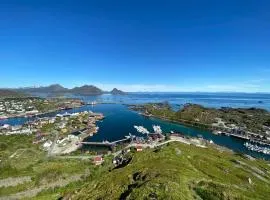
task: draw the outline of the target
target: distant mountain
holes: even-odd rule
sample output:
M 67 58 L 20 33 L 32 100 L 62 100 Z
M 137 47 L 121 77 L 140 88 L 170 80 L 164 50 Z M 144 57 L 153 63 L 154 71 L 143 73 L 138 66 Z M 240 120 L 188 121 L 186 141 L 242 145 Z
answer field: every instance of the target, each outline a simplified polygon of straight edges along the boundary
M 28 93 L 63 93 L 68 92 L 68 89 L 58 84 L 51 84 L 53 85 L 42 87 L 34 87 L 24 88 L 14 89 L 17 91 Z
M 116 88 L 114 88 L 110 93 L 114 95 L 122 95 L 126 94 L 126 93 Z
M 4 89 L 0 89 L 0 98 L 15 97 L 21 97 L 26 96 L 22 93 L 18 92 L 12 90 Z
M 66 88 L 58 84 L 51 84 L 53 85 L 38 87 L 30 87 L 22 88 L 10 89 L 15 92 L 19 92 L 28 94 L 41 93 L 47 93 L 53 95 L 71 94 L 80 95 L 100 95 L 105 93 L 109 93 L 115 95 L 121 95 L 126 94 L 126 93 L 122 91 L 115 88 L 110 92 L 107 92 L 103 91 L 99 88 L 93 85 L 84 85 L 80 87 L 75 87 L 71 89 Z
M 85 86 L 77 87 L 74 88 L 68 91 L 73 94 L 84 95 L 98 95 L 103 94 L 103 91 L 95 86 L 91 85 L 83 85 Z

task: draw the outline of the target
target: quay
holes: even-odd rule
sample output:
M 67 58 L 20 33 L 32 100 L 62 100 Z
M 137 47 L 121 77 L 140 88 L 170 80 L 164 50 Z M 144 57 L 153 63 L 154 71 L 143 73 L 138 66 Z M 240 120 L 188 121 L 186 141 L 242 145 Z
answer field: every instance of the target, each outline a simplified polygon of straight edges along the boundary
M 83 142 L 83 141 L 79 143 L 82 144 L 86 145 L 101 146 L 105 146 L 112 147 L 119 143 L 125 142 L 127 141 L 131 141 L 134 136 L 125 136 L 126 138 L 110 142 L 104 141 L 106 142 Z
M 230 133 L 226 133 L 230 136 L 231 136 L 242 139 L 248 140 L 251 139 L 247 136 L 238 134 Z
M 250 142 L 257 143 L 262 145 L 266 145 L 270 146 L 270 143 L 265 142 L 252 137 L 246 136 L 248 135 L 234 134 L 236 133 L 221 132 L 221 134 L 228 136 L 236 137 L 237 138 L 250 141 Z

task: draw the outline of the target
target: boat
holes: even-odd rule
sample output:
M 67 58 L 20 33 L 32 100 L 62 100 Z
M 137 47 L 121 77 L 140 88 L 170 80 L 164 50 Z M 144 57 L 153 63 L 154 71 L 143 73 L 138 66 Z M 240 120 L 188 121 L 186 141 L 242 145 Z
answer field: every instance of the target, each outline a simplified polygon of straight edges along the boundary
M 214 135 L 221 135 L 222 133 L 222 131 L 218 131 L 216 130 L 212 132 Z
M 162 132 L 161 127 L 157 125 L 153 125 L 153 129 L 155 133 L 162 134 Z
M 134 125 L 134 127 L 137 131 L 138 132 L 144 134 L 149 134 L 150 133 L 147 129 L 142 126 L 138 126 Z
M 268 155 L 270 155 L 270 148 L 266 147 L 264 147 L 256 145 L 246 142 L 245 141 L 244 145 L 248 150 L 257 152 L 262 153 Z
M 92 105 L 96 105 L 98 103 L 96 101 L 92 101 L 91 104 Z

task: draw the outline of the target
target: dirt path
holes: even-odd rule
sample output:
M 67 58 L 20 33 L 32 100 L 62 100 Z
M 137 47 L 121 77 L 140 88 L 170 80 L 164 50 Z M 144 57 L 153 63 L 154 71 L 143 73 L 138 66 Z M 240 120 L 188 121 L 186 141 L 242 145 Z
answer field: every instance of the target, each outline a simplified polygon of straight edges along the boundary
M 0 187 L 4 187 L 15 186 L 19 184 L 23 184 L 22 183 L 31 181 L 31 177 L 29 176 L 23 176 L 25 177 L 20 177 L 12 178 L 14 177 L 3 179 L 0 180 Z
M 71 176 L 65 179 L 58 180 L 52 183 L 46 184 L 39 187 L 32 188 L 32 189 L 21 192 L 14 194 L 8 196 L 0 197 L 0 200 L 15 200 L 25 198 L 30 198 L 35 196 L 40 192 L 43 190 L 44 190 L 57 187 L 62 187 L 68 185 L 69 183 L 81 180 L 81 177 L 84 175 L 89 175 L 89 173 L 84 173 L 86 174 L 79 174 Z

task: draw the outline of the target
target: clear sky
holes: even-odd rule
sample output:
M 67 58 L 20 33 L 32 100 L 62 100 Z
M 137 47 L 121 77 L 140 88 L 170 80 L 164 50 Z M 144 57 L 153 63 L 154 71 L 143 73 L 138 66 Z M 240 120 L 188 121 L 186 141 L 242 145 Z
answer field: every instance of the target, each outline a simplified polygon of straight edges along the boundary
M 174 1 L 128 0 L 88 0 L 45 0 L 0 0 L 0 87 L 36 86 L 57 83 L 69 88 L 84 84 L 94 84 L 106 90 L 116 87 L 126 91 L 201 91 L 270 92 L 270 0 L 215 0 L 211 1 L 203 0 Z

